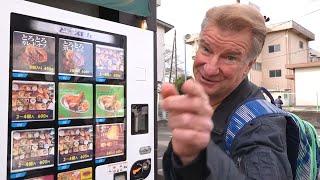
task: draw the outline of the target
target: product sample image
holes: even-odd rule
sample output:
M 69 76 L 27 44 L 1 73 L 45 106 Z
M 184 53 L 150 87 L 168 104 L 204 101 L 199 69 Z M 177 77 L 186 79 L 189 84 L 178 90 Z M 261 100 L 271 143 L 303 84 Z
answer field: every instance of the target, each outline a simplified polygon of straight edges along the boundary
M 58 163 L 59 165 L 79 162 L 87 161 L 92 159 L 93 155 L 93 127 L 94 126 L 91 125 L 87 126 L 78 126 L 66 127 L 62 127 L 58 129 Z
M 118 48 L 109 46 L 99 45 L 97 43 L 96 48 L 96 77 L 103 77 L 109 79 L 124 79 L 124 51 L 122 48 Z
M 18 31 L 14 31 L 13 34 L 12 60 L 13 66 L 13 71 L 16 72 L 34 73 L 47 74 L 54 74 L 55 70 L 55 38 L 53 37 L 23 32 Z
M 124 141 L 124 123 L 117 123 L 113 124 L 106 124 L 96 125 L 95 155 L 96 159 L 100 158 L 124 155 L 125 148 Z
M 124 117 L 124 86 L 120 85 L 96 85 L 96 117 L 99 118 Z
M 92 84 L 76 83 L 59 83 L 59 96 L 58 103 L 59 109 L 58 113 L 59 115 L 59 119 L 85 119 L 92 118 L 93 116 L 93 93 Z
M 48 82 L 26 81 L 12 81 L 12 121 L 24 121 L 47 120 L 54 120 L 55 104 L 55 84 L 52 82 Z
M 58 174 L 58 178 L 56 179 L 61 180 L 92 180 L 92 168 L 82 168 L 84 169 L 79 169 L 71 171 L 69 171 L 61 173 Z
M 84 42 L 65 39 L 59 39 L 59 75 L 81 76 L 88 77 L 92 77 L 93 75 L 93 44 L 91 43 Z
M 15 172 L 26 171 L 30 170 L 37 169 L 54 166 L 54 149 L 55 143 L 54 139 L 55 133 L 53 128 L 45 128 L 47 129 L 42 129 L 20 130 L 12 131 L 11 142 L 11 172 Z

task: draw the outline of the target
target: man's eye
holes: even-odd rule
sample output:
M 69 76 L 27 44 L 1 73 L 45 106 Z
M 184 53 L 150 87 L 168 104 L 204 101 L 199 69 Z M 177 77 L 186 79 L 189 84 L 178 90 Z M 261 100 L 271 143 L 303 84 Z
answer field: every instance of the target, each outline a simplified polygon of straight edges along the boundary
M 207 53 L 211 53 L 211 50 L 205 46 L 201 46 L 201 48 L 203 52 L 209 54 Z
M 229 61 L 236 61 L 237 59 L 237 57 L 232 55 L 228 55 L 227 58 Z

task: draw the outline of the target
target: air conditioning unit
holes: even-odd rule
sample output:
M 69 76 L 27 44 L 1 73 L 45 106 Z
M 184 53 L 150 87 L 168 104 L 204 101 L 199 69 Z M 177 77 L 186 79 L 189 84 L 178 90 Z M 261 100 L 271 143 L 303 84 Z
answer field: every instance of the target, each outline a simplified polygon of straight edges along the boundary
M 191 38 L 191 34 L 186 34 L 185 36 L 185 40 L 189 40 Z

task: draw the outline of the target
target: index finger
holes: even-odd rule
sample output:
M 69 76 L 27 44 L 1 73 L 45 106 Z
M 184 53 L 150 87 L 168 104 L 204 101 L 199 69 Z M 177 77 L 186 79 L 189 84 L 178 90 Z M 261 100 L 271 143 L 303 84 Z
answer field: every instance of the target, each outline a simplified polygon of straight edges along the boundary
M 169 83 L 164 83 L 161 88 L 161 95 L 164 100 L 167 97 L 174 95 L 179 95 L 178 91 L 177 90 L 174 85 L 173 85 Z
M 191 80 L 187 80 L 183 85 L 181 91 L 182 89 L 183 93 L 188 94 L 186 95 L 196 96 L 200 97 L 206 100 L 208 100 L 208 96 L 203 88 L 199 83 L 194 80 L 190 79 Z

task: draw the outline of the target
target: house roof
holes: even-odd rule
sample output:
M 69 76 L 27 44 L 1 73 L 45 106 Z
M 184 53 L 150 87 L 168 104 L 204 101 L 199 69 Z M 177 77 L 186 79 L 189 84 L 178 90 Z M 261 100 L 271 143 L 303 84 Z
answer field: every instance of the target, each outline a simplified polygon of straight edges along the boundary
M 165 33 L 174 28 L 174 26 L 168 23 L 161 20 L 157 19 L 157 25 L 160 26 L 164 27 L 165 31 Z
M 287 30 L 291 30 L 300 35 L 304 37 L 309 41 L 311 41 L 315 39 L 315 37 L 314 33 L 313 33 L 299 24 L 292 20 L 290 21 L 288 21 L 275 24 L 269 25 L 268 25 L 267 29 L 267 33 L 275 32 L 280 31 Z

